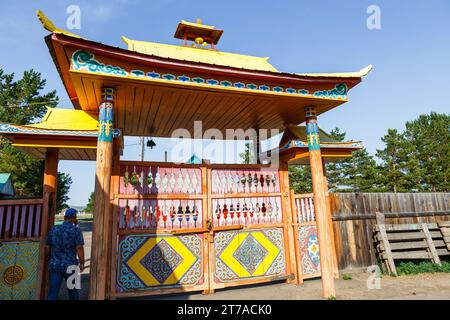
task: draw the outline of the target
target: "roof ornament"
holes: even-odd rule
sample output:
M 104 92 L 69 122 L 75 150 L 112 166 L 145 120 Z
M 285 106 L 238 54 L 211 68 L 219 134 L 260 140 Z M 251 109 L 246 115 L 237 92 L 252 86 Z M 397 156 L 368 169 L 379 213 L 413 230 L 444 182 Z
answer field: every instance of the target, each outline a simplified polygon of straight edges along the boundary
M 68 31 L 59 28 L 55 26 L 53 22 L 40 10 L 37 10 L 36 15 L 37 13 L 37 16 L 40 21 L 43 28 L 53 33 L 62 34 L 69 36 L 78 38 L 82 38 L 80 36 Z
M 224 30 L 217 29 L 213 26 L 203 24 L 201 19 L 197 18 L 195 23 L 182 20 L 178 25 L 174 37 L 178 39 L 182 39 L 184 41 L 184 45 L 188 47 L 188 41 L 192 41 L 191 46 L 198 48 L 206 48 L 209 43 L 211 49 L 215 49 L 214 47 L 218 42 Z

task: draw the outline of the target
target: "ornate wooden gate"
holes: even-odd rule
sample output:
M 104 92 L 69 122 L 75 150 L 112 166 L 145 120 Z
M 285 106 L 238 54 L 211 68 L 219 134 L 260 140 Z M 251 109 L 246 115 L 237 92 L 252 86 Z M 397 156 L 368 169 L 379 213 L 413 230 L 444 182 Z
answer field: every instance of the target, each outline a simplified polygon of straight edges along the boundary
M 43 237 L 45 236 L 42 232 L 43 216 L 43 199 L 14 199 L 0 201 L 0 300 L 31 300 L 39 298 L 42 286 L 43 258 Z
M 218 288 L 287 278 L 290 273 L 288 248 L 289 244 L 288 229 L 290 225 L 286 223 L 286 203 L 290 200 L 282 192 L 280 172 L 261 165 L 176 165 L 169 163 L 141 162 L 127 162 L 121 161 L 119 183 L 114 196 L 112 266 L 111 278 L 114 284 L 111 288 L 111 297 L 119 297 L 203 290 L 208 293 Z
M 294 231 L 297 244 L 297 250 L 296 250 L 298 277 L 300 281 L 311 278 L 320 277 L 321 273 L 320 268 L 319 245 L 317 235 L 317 229 L 314 205 L 313 194 L 301 194 L 295 195 L 292 191 L 291 198 L 293 201 L 293 212 Z

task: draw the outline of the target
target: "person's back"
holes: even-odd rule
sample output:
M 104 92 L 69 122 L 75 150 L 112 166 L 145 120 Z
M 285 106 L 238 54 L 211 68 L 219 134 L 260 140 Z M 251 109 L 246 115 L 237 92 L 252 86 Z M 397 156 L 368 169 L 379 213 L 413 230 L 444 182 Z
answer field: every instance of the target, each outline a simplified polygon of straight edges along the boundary
M 67 268 L 72 265 L 78 265 L 78 261 L 76 255 L 76 246 L 83 244 L 82 234 L 78 227 L 68 221 L 64 221 L 61 225 L 55 227 L 50 231 L 47 244 L 51 246 L 51 255 L 49 267 L 52 270 L 60 272 L 66 272 Z
M 46 243 L 50 250 L 50 259 L 49 268 L 50 286 L 48 299 L 53 300 L 57 299 L 61 283 L 63 280 L 67 280 L 69 276 L 73 274 L 74 270 L 68 268 L 72 266 L 78 266 L 79 262 L 77 258 L 77 253 L 80 260 L 80 271 L 84 270 L 84 251 L 83 247 L 84 243 L 82 232 L 76 224 L 77 222 L 76 217 L 77 211 L 74 209 L 67 209 L 64 222 L 60 225 L 53 228 L 47 236 Z M 78 289 L 68 287 L 68 290 L 70 299 L 78 299 Z

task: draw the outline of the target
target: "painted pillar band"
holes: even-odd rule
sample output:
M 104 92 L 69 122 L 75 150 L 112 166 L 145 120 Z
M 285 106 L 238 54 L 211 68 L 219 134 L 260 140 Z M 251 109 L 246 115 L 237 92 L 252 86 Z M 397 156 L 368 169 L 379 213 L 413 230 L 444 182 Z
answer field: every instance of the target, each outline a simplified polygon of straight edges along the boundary
M 323 171 L 319 137 L 319 132 L 315 107 L 305 107 L 306 129 L 308 144 L 312 182 L 312 186 L 314 197 L 314 205 L 316 216 L 317 231 L 319 243 L 319 249 L 323 295 L 326 299 L 335 296 L 335 291 L 333 273 L 333 247 L 331 226 L 331 216 L 328 215 L 327 207 L 326 188 L 326 184 Z
M 309 151 L 316 150 L 320 150 L 320 146 L 319 131 L 317 121 L 316 112 L 314 107 L 305 107 L 306 126 L 306 130 L 308 146 Z
M 98 142 L 112 142 L 113 138 L 113 108 L 115 92 L 115 88 L 103 88 L 102 94 L 102 98 L 101 103 L 99 107 L 99 125 Z

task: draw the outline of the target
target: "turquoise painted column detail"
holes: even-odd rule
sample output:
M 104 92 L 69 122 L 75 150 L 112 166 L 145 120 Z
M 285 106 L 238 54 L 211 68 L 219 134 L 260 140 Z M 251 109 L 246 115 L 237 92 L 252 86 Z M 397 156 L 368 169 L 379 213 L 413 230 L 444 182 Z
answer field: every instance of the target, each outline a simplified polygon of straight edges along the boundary
M 99 108 L 99 123 L 98 142 L 112 142 L 113 138 L 113 110 L 115 90 L 114 88 L 102 88 L 102 99 Z
M 305 107 L 306 127 L 306 131 L 308 146 L 309 151 L 318 150 L 320 150 L 320 146 L 319 131 L 317 120 L 315 107 Z

